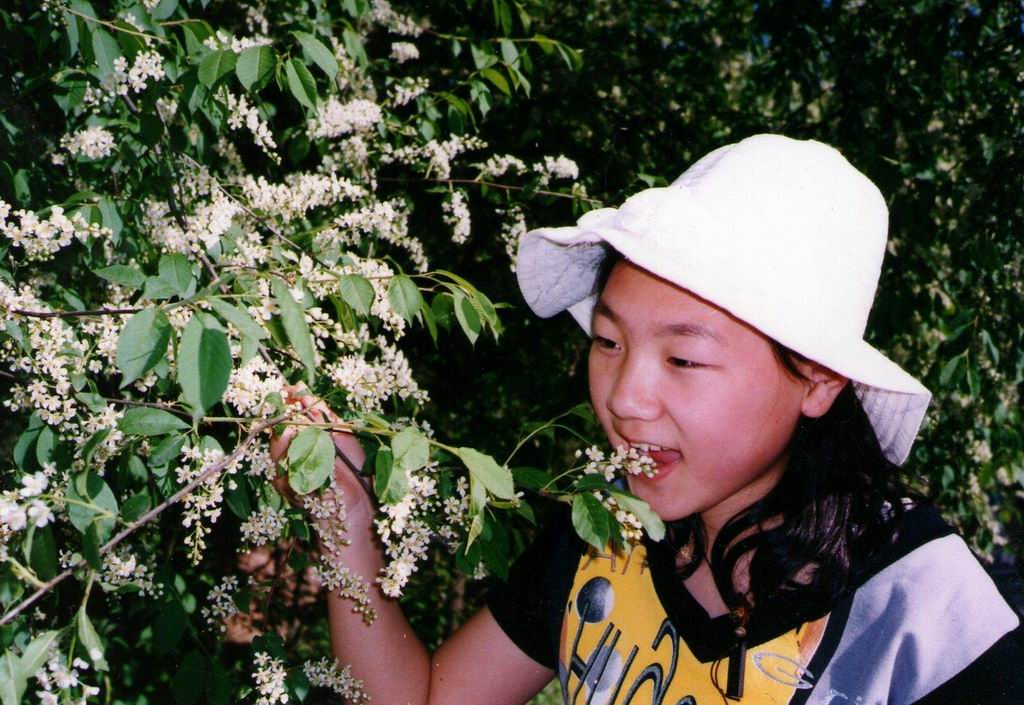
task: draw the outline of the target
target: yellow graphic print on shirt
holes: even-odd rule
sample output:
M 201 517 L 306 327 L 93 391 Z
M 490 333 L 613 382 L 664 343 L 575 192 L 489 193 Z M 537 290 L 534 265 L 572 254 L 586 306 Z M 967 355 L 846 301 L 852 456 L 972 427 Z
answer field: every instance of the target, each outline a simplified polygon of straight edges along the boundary
M 663 609 L 652 582 L 644 546 L 636 546 L 630 554 L 610 552 L 600 553 L 591 548 L 582 556 L 570 591 L 560 639 L 558 671 L 565 705 L 716 705 L 725 702 L 727 663 L 702 663 L 692 654 Z M 812 687 L 802 676 L 820 641 L 828 616 L 747 650 L 743 705 L 786 704 L 798 690 Z M 718 689 L 711 673 L 716 670 Z

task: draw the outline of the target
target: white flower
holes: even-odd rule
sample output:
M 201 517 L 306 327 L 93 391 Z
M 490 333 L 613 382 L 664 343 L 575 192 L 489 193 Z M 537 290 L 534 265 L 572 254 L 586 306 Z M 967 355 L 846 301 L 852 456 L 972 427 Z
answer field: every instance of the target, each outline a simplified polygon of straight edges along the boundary
M 429 80 L 423 77 L 412 78 L 406 77 L 392 86 L 389 100 L 392 106 L 397 107 L 407 104 L 411 102 L 428 90 L 429 86 Z
M 420 55 L 417 46 L 410 42 L 395 42 L 391 44 L 391 58 L 395 59 L 397 63 L 401 64 L 407 61 L 418 59 Z
M 27 515 L 25 509 L 15 502 L 9 501 L 0 501 L 0 523 L 6 525 L 7 529 L 11 531 L 19 531 L 25 528 L 27 524 Z
M 311 686 L 331 689 L 352 705 L 365 705 L 369 702 L 369 698 L 363 690 L 363 683 L 351 675 L 350 666 L 340 668 L 337 662 L 327 657 L 324 657 L 318 661 L 307 661 L 303 666 L 303 670 Z
M 229 112 L 227 123 L 231 130 L 237 130 L 244 124 L 251 134 L 255 142 L 275 163 L 281 161 L 275 150 L 277 145 L 267 124 L 261 117 L 258 109 L 250 104 L 244 95 L 236 96 L 225 87 L 222 94 Z
M 101 126 L 93 126 L 78 131 L 72 135 L 66 135 L 61 138 L 61 146 L 72 155 L 82 155 L 89 159 L 98 159 L 106 157 L 112 153 L 114 145 L 114 139 L 112 134 Z
M 286 673 L 283 662 L 273 658 L 265 652 L 257 652 L 254 659 L 256 669 L 253 676 L 259 696 L 256 701 L 256 705 L 271 705 L 287 703 L 289 698 L 285 684 Z
M 276 540 L 283 532 L 287 524 L 286 513 L 282 510 L 275 510 L 269 507 L 265 507 L 250 515 L 241 526 L 242 537 L 244 542 L 257 546 L 266 545 Z
M 45 503 L 39 500 L 35 500 L 29 504 L 27 511 L 27 519 L 37 528 L 42 528 L 54 520 L 54 515 L 49 506 Z
M 443 217 L 444 222 L 452 228 L 452 241 L 457 244 L 465 243 L 471 232 L 471 219 L 465 195 L 462 191 L 452 191 L 442 203 Z
M 26 475 L 22 477 L 22 483 L 23 487 L 19 490 L 19 494 L 25 498 L 35 496 L 42 493 L 46 488 L 48 484 L 48 478 L 43 472 L 38 472 L 30 475 Z
M 551 179 L 568 179 L 575 180 L 578 176 L 579 172 L 577 164 L 563 155 L 556 158 L 545 156 L 543 162 L 532 165 L 534 170 L 540 175 L 540 182 L 545 185 L 549 183 Z
M 327 101 L 316 117 L 309 122 L 307 130 L 311 139 L 325 138 L 332 139 L 346 134 L 366 132 L 372 129 L 383 120 L 383 113 L 379 105 L 367 99 L 356 99 L 343 103 L 333 96 Z

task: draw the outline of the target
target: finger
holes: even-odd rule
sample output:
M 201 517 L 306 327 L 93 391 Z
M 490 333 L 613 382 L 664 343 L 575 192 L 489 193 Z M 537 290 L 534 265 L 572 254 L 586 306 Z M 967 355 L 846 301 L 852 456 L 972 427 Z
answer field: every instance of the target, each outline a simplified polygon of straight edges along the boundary
M 299 430 L 293 426 L 289 426 L 279 435 L 273 435 L 270 442 L 270 452 L 272 459 L 276 462 L 280 462 L 287 450 L 292 440 Z

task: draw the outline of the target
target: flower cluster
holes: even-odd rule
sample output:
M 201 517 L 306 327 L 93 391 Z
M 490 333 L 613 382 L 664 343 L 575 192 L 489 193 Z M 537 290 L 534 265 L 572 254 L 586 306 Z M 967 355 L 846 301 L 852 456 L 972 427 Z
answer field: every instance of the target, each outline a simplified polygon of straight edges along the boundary
M 156 81 L 161 80 L 166 76 L 160 55 L 156 50 L 140 51 L 135 57 L 131 67 L 128 66 L 127 59 L 123 56 L 117 57 L 114 61 L 114 70 L 113 77 L 115 84 L 115 90 L 118 95 L 128 95 L 129 91 L 136 93 L 142 92 L 146 88 L 148 79 Z
M 648 477 L 652 477 L 656 474 L 657 468 L 656 464 L 650 456 L 641 452 L 633 446 L 618 446 L 609 457 L 598 446 L 592 446 L 584 450 L 576 450 L 576 457 L 579 458 L 585 455 L 588 461 L 582 468 L 582 474 L 601 474 L 607 482 L 612 482 L 625 474 L 638 475 L 642 474 Z
M 367 705 L 370 697 L 364 692 L 362 681 L 352 676 L 350 667 L 339 668 L 339 663 L 325 656 L 318 661 L 307 661 L 303 666 L 303 671 L 311 686 L 329 689 L 343 698 L 345 702 L 351 705 Z
M 98 695 L 100 691 L 99 687 L 86 685 L 80 681 L 80 672 L 89 669 L 89 664 L 77 656 L 69 661 L 59 650 L 53 649 L 46 664 L 33 674 L 41 690 L 35 691 L 41 705 L 57 705 L 63 702 L 70 702 L 76 705 L 85 705 L 88 699 Z M 72 690 L 81 687 L 81 699 L 72 700 Z
M 202 43 L 209 49 L 214 51 L 219 50 L 229 50 L 235 54 L 239 54 L 249 47 L 271 45 L 273 41 L 270 37 L 257 35 L 255 36 L 238 38 L 223 30 L 217 30 L 214 36 L 209 37 Z M 254 18 L 257 22 L 259 18 Z
M 395 162 L 424 168 L 427 176 L 432 174 L 441 180 L 451 178 L 452 161 L 465 152 L 487 148 L 486 142 L 475 136 L 466 136 L 456 135 L 442 141 L 430 140 L 422 145 L 412 144 L 396 149 L 388 143 L 383 144 L 381 161 L 386 164 Z
M 306 215 L 314 209 L 335 205 L 365 197 L 366 191 L 347 178 L 334 174 L 320 174 L 300 172 L 292 174 L 280 183 L 272 184 L 264 177 L 255 178 L 248 176 L 240 178 L 235 182 L 252 209 L 275 215 L 286 223 Z
M 88 159 L 94 160 L 107 157 L 112 154 L 115 143 L 113 135 L 107 130 L 100 126 L 91 126 L 78 131 L 73 134 L 62 136 L 60 146 L 73 156 L 81 155 Z
M 534 171 L 540 175 L 540 181 L 542 185 L 546 185 L 553 179 L 567 179 L 574 180 L 578 178 L 579 172 L 577 164 L 572 160 L 564 156 L 555 157 L 545 156 L 543 162 L 538 163 L 533 166 Z
M 54 515 L 49 504 L 38 497 L 46 490 L 49 480 L 48 476 L 42 472 L 21 476 L 22 486 L 16 490 L 3 492 L 0 496 L 0 557 L 6 557 L 8 538 L 13 534 L 23 530 L 30 526 L 41 528 L 54 521 Z
M 375 341 L 379 351 L 378 360 L 369 360 L 365 354 L 347 354 L 327 366 L 325 371 L 335 384 L 346 391 L 346 400 L 353 408 L 363 411 L 382 411 L 384 402 L 395 396 L 403 400 L 412 399 L 422 403 L 428 401 L 428 393 L 419 387 L 412 375 L 411 369 L 403 352 L 379 336 Z
M 286 673 L 284 663 L 264 652 L 256 652 L 254 659 L 256 669 L 253 675 L 258 695 L 255 705 L 271 705 L 287 703 L 289 698 L 285 684 Z
M 264 359 L 257 355 L 241 366 L 232 371 L 224 398 L 241 416 L 269 416 L 273 411 L 273 407 L 265 402 L 269 394 L 280 391 L 286 382 L 278 370 Z
M 353 602 L 352 612 L 362 615 L 363 621 L 367 624 L 371 624 L 377 619 L 377 614 L 370 601 L 368 583 L 336 558 L 323 554 L 314 570 L 315 576 L 326 590 Z
M 410 18 L 400 14 L 395 11 L 388 0 L 372 0 L 370 20 L 381 25 L 396 34 L 416 37 L 422 33 L 423 29 L 414 21 Z
M 231 130 L 237 130 L 244 124 L 251 134 L 254 141 L 274 163 L 281 161 L 276 152 L 277 145 L 267 123 L 262 118 L 257 108 L 249 103 L 244 95 L 236 95 L 224 88 L 222 94 L 227 109 L 229 113 L 227 123 Z
M 624 474 L 652 476 L 657 472 L 656 464 L 649 456 L 634 447 L 618 446 L 609 457 L 598 446 L 592 446 L 584 450 L 576 450 L 576 458 L 586 457 L 587 461 L 581 470 L 584 475 L 600 475 L 609 483 L 623 477 Z M 633 544 L 642 538 L 643 524 L 635 514 L 621 507 L 614 494 L 604 490 L 593 490 L 592 495 L 597 498 L 615 519 L 619 526 L 620 536 L 624 543 Z
M 195 563 L 199 561 L 205 548 L 205 536 L 212 530 L 203 522 L 215 523 L 220 516 L 225 486 L 224 476 L 236 472 L 240 460 L 236 458 L 225 466 L 222 472 L 210 472 L 200 485 L 185 498 L 182 525 L 193 530 L 184 538 L 185 544 L 190 547 L 190 557 Z M 182 454 L 183 464 L 176 469 L 177 480 L 180 485 L 185 486 L 203 475 L 215 465 L 224 461 L 225 456 L 221 449 L 204 449 L 194 445 Z
M 84 242 L 90 238 L 111 236 L 111 229 L 88 223 L 80 212 L 73 213 L 70 218 L 66 216 L 63 208 L 59 206 L 51 206 L 49 217 L 42 219 L 35 213 L 25 210 L 16 211 L 13 215 L 17 216 L 20 222 L 16 224 L 7 218 L 12 214 L 10 205 L 0 199 L 0 232 L 11 241 L 14 246 L 22 249 L 29 260 L 44 261 L 52 258 L 56 253 L 70 244 L 75 237 Z
M 135 587 L 142 596 L 159 597 L 163 594 L 163 585 L 154 582 L 152 568 L 144 563 L 139 561 L 136 555 L 125 550 L 108 551 L 104 556 L 100 579 L 104 589 L 112 591 L 126 586 Z
M 420 55 L 418 49 L 414 43 L 408 42 L 395 42 L 391 44 L 391 58 L 395 59 L 400 64 L 412 60 L 418 59 Z
M 372 129 L 384 119 L 381 107 L 372 101 L 360 98 L 343 102 L 332 96 L 325 103 L 316 117 L 309 122 L 307 130 L 310 139 L 334 139 L 346 134 L 366 132 Z
M 443 217 L 444 222 L 452 229 L 452 241 L 457 244 L 462 244 L 466 242 L 471 232 L 471 222 L 469 209 L 464 192 L 456 190 L 451 192 L 442 203 Z
M 383 544 L 388 561 L 377 581 L 385 595 L 398 597 L 419 565 L 426 557 L 432 538 L 437 537 L 453 548 L 465 523 L 468 509 L 468 485 L 463 481 L 456 484 L 456 494 L 443 500 L 439 497 L 436 473 L 438 463 L 432 462 L 419 469 L 406 471 L 409 489 L 398 502 L 381 506 L 383 516 L 375 520 L 376 530 Z M 441 518 L 441 528 L 434 530 L 431 523 Z
M 241 525 L 241 530 L 243 541 L 252 546 L 263 546 L 271 543 L 281 536 L 287 526 L 287 516 L 283 510 L 278 510 L 268 507 L 263 507 L 258 511 L 251 514 Z
M 8 337 L 0 342 L 0 357 L 8 363 L 11 372 L 27 374 L 31 382 L 11 384 L 9 397 L 3 400 L 3 405 L 14 411 L 32 411 L 45 423 L 63 430 L 70 427 L 70 423 L 78 413 L 79 404 L 74 397 L 72 377 L 84 374 L 88 345 L 79 340 L 71 327 L 58 318 L 23 317 L 18 310 L 46 312 L 51 308 L 34 295 L 28 285 L 16 291 L 0 279 L 0 309 L 8 321 L 20 326 L 23 338 Z
M 519 158 L 512 155 L 493 155 L 485 161 L 474 165 L 479 171 L 479 176 L 481 179 L 492 178 L 499 178 L 510 172 L 519 175 L 526 173 L 528 169 L 525 163 Z
M 510 267 L 512 271 L 516 271 L 517 258 L 519 246 L 528 230 L 524 211 L 519 205 L 513 205 L 506 212 L 507 218 L 501 226 L 501 238 L 505 245 L 505 249 L 510 261 Z
M 200 613 L 210 627 L 218 629 L 222 633 L 227 631 L 226 620 L 240 612 L 233 598 L 239 587 L 238 579 L 234 576 L 227 576 L 211 590 L 207 598 L 208 605 L 202 607 Z
M 410 103 L 424 93 L 429 89 L 429 80 L 423 77 L 407 77 L 391 85 L 389 100 L 390 104 L 394 107 L 399 107 Z

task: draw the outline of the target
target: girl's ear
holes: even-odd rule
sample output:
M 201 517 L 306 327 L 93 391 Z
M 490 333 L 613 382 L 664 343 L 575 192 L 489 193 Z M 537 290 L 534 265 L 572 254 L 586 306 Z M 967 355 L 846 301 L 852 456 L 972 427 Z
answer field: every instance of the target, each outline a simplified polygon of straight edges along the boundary
M 813 361 L 798 363 L 804 377 L 807 381 L 805 394 L 801 406 L 801 413 L 805 416 L 812 418 L 817 418 L 824 415 L 830 408 L 835 399 L 849 381 L 847 378 Z

